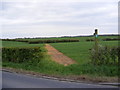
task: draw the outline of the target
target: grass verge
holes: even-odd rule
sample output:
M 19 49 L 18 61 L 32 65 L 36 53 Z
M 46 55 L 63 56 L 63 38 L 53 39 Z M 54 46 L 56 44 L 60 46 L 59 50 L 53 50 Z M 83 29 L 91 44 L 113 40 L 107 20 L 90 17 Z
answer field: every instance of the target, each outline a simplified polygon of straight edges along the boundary
M 118 67 L 116 66 L 96 66 L 89 64 L 83 65 L 75 64 L 68 66 L 65 67 L 65 66 L 58 64 L 52 61 L 51 60 L 49 56 L 45 56 L 47 57 L 42 60 L 41 61 L 41 62 L 36 64 L 32 63 L 28 63 L 26 62 L 22 63 L 18 64 L 20 63 L 7 62 L 3 62 L 2 66 L 4 67 L 8 67 L 18 69 L 18 71 L 22 69 L 23 70 L 31 71 L 39 73 L 41 73 L 47 76 L 51 76 L 63 78 L 67 78 L 77 80 L 97 82 L 117 82 L 118 74 Z

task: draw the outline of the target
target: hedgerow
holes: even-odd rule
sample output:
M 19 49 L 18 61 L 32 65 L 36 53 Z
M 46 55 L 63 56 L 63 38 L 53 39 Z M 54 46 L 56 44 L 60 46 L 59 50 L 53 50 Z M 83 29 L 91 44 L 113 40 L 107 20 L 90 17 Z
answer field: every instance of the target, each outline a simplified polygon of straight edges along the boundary
M 96 51 L 94 47 L 91 51 L 91 57 L 90 55 L 91 59 L 91 62 L 96 65 L 118 65 L 118 61 L 120 52 L 120 47 L 113 47 L 103 46 L 99 45 L 98 47 L 98 51 L 97 49 Z
M 86 39 L 86 41 L 96 41 L 93 39 Z
M 47 43 L 55 43 L 68 42 L 79 42 L 79 40 L 77 39 L 64 39 L 62 40 L 42 40 L 34 41 L 30 41 L 27 43 L 32 44 Z
M 4 63 L 4 61 L 13 62 L 19 63 L 26 62 L 34 62 L 32 63 L 36 62 L 37 63 L 38 62 L 44 57 L 45 51 L 43 51 L 43 49 L 39 47 L 33 47 L 29 48 L 2 48 L 2 59 Z
M 101 40 L 105 41 L 119 41 L 120 39 L 120 38 L 106 38 Z

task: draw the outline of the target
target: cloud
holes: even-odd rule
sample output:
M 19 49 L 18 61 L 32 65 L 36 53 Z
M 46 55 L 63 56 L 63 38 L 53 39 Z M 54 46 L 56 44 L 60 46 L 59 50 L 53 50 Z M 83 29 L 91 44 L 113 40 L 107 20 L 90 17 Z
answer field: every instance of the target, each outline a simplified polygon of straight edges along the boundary
M 120 0 L 113 0 L 115 1 L 111 0 L 107 1 L 109 0 L 29 0 L 29 2 L 35 2 L 33 3 L 38 2 L 58 2 L 58 3 L 62 2 L 66 3 L 71 2 L 118 2 Z M 6 2 L 28 2 L 28 0 L 3 0 Z
M 80 33 L 78 34 L 91 34 L 91 30 L 95 27 L 102 28 L 102 32 L 100 33 L 109 32 L 113 32 L 113 29 L 115 34 L 117 31 L 117 25 L 118 13 L 117 0 L 108 0 L 111 2 L 107 2 L 107 0 L 104 3 L 103 0 L 90 0 L 93 2 L 91 2 L 87 0 L 77 0 L 73 1 L 73 0 L 58 1 L 52 0 L 53 1 L 43 0 L 34 0 L 27 2 L 20 0 L 22 1 L 18 2 L 14 0 L 12 2 L 5 0 L 5 2 L 2 2 L 2 8 L 0 8 L 0 15 L 3 31 L 3 36 L 9 35 L 6 33 L 10 33 L 11 35 L 9 36 L 12 36 L 12 32 L 20 32 L 22 37 L 24 35 L 29 35 L 33 36 L 37 35 L 42 36 L 46 35 L 50 36 L 54 35 L 59 36 L 63 34 L 67 35 L 67 34 L 71 35 Z M 32 33 L 32 32 L 35 34 L 29 34 Z M 36 33 L 34 31 L 35 29 Z M 13 37 L 15 35 L 14 33 Z M 88 2 L 83 2 L 86 1 Z M 67 32 L 69 33 L 65 33 L 66 32 Z M 84 29 L 84 33 L 83 31 Z

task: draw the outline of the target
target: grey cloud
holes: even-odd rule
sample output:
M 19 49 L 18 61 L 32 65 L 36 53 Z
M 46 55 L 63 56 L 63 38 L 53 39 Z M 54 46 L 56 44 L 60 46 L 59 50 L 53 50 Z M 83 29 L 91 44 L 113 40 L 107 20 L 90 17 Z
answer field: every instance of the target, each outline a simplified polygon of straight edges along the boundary
M 23 35 L 27 35 L 20 31 L 20 29 L 24 29 L 22 30 L 25 31 L 29 33 L 32 32 L 34 32 L 34 29 L 39 32 L 39 28 L 40 30 L 42 25 L 43 27 L 41 32 L 47 31 L 47 29 L 48 29 L 49 33 L 47 34 L 46 35 L 50 35 L 50 31 L 51 33 L 52 34 L 58 36 L 65 33 L 61 33 L 64 32 L 69 32 L 69 35 L 76 34 L 78 34 L 78 30 L 80 30 L 79 32 L 80 34 L 84 34 L 88 33 L 91 34 L 91 29 L 95 27 L 103 28 L 101 33 L 108 32 L 113 32 L 113 28 L 115 31 L 114 30 L 115 34 L 117 30 L 116 25 L 117 27 L 117 6 L 116 8 L 117 2 L 76 2 L 70 3 L 72 2 L 66 3 L 47 2 L 33 2 L 35 3 L 29 2 L 19 2 L 21 3 L 15 2 L 11 2 L 9 3 L 3 2 L 4 8 L 0 10 L 2 14 L 0 17 L 3 25 L 3 34 L 4 38 L 7 34 L 8 36 L 7 32 L 11 34 L 8 35 L 12 34 L 13 30 L 17 32 L 21 32 L 21 36 L 23 37 Z M 45 27 L 49 27 L 49 26 L 53 26 L 54 27 L 50 27 L 51 28 L 49 32 L 49 28 L 47 28 Z M 42 36 L 46 34 L 40 33 L 39 35 Z M 83 33 L 82 30 L 87 31 Z M 71 26 L 71 28 L 68 28 L 68 26 Z M 62 27 L 62 29 L 56 29 L 59 28 Z M 26 30 L 29 30 L 31 31 L 29 32 Z M 37 33 L 33 34 L 35 35 L 36 34 L 37 36 Z M 59 32 L 56 34 L 54 33 Z M 80 27 L 82 28 L 81 30 Z M 81 27 L 86 27 L 84 28 Z

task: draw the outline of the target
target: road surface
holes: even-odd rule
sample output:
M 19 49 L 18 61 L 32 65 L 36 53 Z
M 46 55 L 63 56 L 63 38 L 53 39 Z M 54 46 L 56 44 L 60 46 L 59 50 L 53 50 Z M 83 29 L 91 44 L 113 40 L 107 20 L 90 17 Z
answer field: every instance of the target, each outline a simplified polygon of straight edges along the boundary
M 42 78 L 38 78 L 33 76 L 20 74 L 7 72 L 2 72 L 2 82 L 3 80 L 2 84 L 2 88 L 115 88 L 115 86 L 109 86 L 93 84 L 78 83 L 72 82 L 62 81 L 47 79 Z

